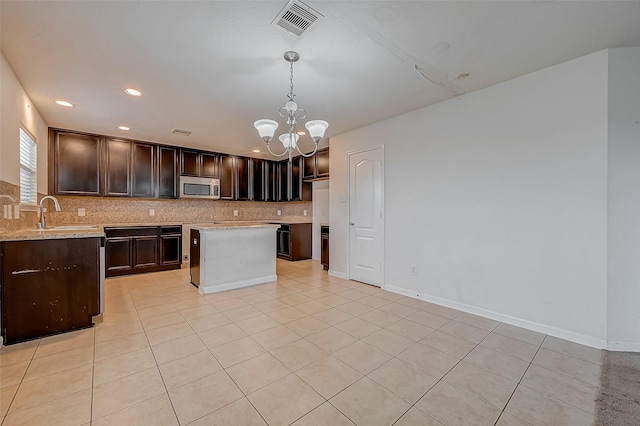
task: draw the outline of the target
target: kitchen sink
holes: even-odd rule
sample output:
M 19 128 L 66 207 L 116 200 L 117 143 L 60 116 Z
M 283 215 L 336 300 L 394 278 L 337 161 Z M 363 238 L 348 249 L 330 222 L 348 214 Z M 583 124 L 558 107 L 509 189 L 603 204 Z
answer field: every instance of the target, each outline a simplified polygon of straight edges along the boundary
M 32 231 L 62 231 L 85 230 L 97 230 L 99 226 L 95 225 L 71 225 L 67 226 L 51 226 L 44 229 L 32 229 Z

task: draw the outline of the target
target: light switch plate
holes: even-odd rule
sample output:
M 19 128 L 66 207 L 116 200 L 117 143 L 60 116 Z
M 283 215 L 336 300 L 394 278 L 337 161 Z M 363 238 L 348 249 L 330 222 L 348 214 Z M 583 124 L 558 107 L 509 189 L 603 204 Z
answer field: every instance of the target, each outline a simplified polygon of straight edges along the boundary
M 15 219 L 19 219 L 20 217 L 20 207 L 19 205 L 15 205 L 14 208 L 14 217 Z
M 233 210 L 233 214 L 234 216 L 238 216 L 238 210 Z
M 85 208 L 78 208 L 78 211 L 77 212 L 79 217 L 83 217 L 87 215 L 86 214 Z
M 149 215 L 151 216 L 155 216 L 155 209 L 149 209 Z
M 307 211 L 305 208 L 303 211 L 303 215 L 306 216 L 307 216 Z
M 280 216 L 282 215 L 282 211 L 278 209 L 277 211 L 277 215 Z

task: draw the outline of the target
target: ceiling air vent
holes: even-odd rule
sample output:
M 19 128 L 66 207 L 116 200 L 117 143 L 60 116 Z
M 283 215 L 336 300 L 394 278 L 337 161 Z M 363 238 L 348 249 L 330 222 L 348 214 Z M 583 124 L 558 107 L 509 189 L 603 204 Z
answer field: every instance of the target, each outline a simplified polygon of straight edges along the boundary
M 279 26 L 290 32 L 299 36 L 320 17 L 323 17 L 323 15 L 299 0 L 290 0 L 272 21 L 272 24 L 276 23 Z
M 173 128 L 172 134 L 174 134 L 184 136 L 189 136 L 192 132 L 187 130 L 179 129 L 175 128 L 174 130 Z

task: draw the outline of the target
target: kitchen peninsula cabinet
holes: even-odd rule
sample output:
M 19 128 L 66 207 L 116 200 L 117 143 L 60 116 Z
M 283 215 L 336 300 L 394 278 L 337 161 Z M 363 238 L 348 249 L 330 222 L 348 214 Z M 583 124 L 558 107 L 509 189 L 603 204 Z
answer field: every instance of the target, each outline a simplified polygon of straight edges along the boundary
M 106 241 L 106 276 L 112 276 L 160 271 L 180 268 L 181 262 L 181 244 L 182 238 L 180 225 L 146 226 L 141 225 L 128 227 L 105 227 Z
M 101 237 L 71 238 L 13 241 L 0 242 L 0 292 L 2 311 L 2 335 L 4 344 L 8 344 L 92 326 L 92 317 L 100 314 L 100 255 Z

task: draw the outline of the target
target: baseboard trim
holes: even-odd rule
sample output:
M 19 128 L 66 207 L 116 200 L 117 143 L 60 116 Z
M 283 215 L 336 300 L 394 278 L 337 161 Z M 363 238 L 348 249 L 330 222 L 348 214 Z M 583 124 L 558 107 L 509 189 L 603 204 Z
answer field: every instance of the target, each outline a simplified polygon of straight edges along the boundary
M 277 279 L 277 275 L 270 275 L 241 281 L 238 281 L 211 286 L 205 287 L 201 285 L 198 289 L 200 294 L 208 294 L 215 293 L 227 290 L 231 290 L 255 285 L 278 280 Z
M 526 320 L 458 302 L 434 296 L 419 293 L 399 287 L 387 284 L 383 289 L 399 294 L 444 306 L 509 324 L 563 339 L 577 343 L 600 349 L 608 349 L 607 341 L 605 340 L 544 324 Z
M 336 271 L 329 269 L 328 274 L 328 275 L 343 279 L 348 279 L 348 277 L 346 273 Z
M 610 341 L 607 348 L 609 351 L 626 352 L 640 352 L 640 342 L 630 341 Z

